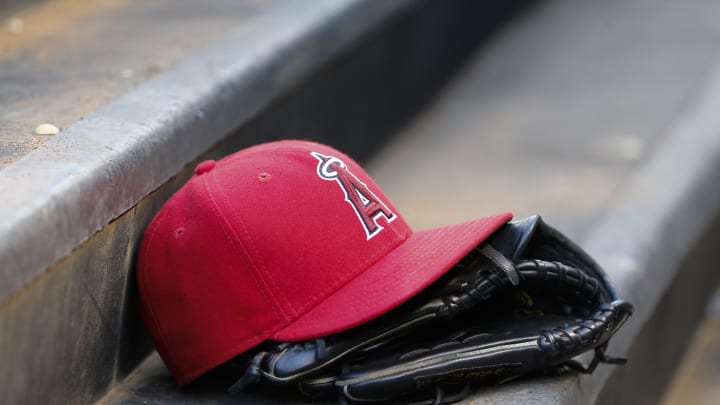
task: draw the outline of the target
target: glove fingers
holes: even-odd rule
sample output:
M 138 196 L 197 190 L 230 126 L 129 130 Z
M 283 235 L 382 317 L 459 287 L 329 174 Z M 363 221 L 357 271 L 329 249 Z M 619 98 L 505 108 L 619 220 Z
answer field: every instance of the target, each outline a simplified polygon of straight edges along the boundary
M 303 391 L 315 394 L 334 390 L 337 394 L 354 401 L 381 401 L 421 393 L 431 397 L 437 384 L 458 384 L 464 381 L 499 381 L 506 378 L 549 369 L 567 364 L 575 357 L 594 345 L 603 345 L 629 316 L 628 303 L 620 301 L 603 306 L 584 319 L 571 316 L 537 313 L 516 321 L 505 315 L 494 321 L 464 317 L 446 325 L 445 330 L 451 329 L 450 333 L 433 332 L 402 342 L 402 352 L 396 346 L 385 353 L 377 353 L 365 361 L 356 359 L 337 376 L 303 381 Z M 601 349 L 599 362 L 607 362 Z
M 547 343 L 547 337 L 542 334 L 552 327 L 556 336 L 561 326 L 571 331 L 580 328 L 588 321 L 550 314 L 527 319 L 523 319 L 521 323 L 505 320 L 488 323 L 484 321 L 472 326 L 465 320 L 460 324 L 451 326 L 461 328 L 463 333 L 443 336 L 435 336 L 431 346 L 420 337 L 416 342 L 406 342 L 405 347 L 408 352 L 403 354 L 393 353 L 384 357 L 374 356 L 372 360 L 365 363 L 355 363 L 331 382 L 338 394 L 355 401 L 379 401 L 423 392 L 430 396 L 437 384 L 454 384 L 466 381 L 499 381 L 511 376 L 521 375 L 560 365 L 587 349 L 576 345 L 573 349 L 565 345 L 558 351 L 557 340 Z M 317 392 L 331 389 L 330 379 L 304 382 L 305 390 Z M 596 329 L 595 334 L 599 335 L 603 332 Z

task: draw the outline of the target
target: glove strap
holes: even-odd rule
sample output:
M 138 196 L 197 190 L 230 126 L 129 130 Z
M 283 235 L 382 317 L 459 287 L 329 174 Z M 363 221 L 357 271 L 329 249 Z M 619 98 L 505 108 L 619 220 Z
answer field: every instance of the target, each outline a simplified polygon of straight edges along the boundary
M 253 385 L 260 381 L 261 375 L 263 372 L 261 368 L 262 363 L 269 355 L 269 353 L 262 351 L 255 355 L 246 370 L 243 376 L 228 388 L 227 392 L 232 394 L 240 392 L 250 385 Z
M 497 250 L 488 244 L 484 244 L 479 250 L 481 254 L 485 256 L 501 269 L 507 276 L 513 286 L 519 285 L 520 281 L 520 276 L 516 267 L 510 260 Z

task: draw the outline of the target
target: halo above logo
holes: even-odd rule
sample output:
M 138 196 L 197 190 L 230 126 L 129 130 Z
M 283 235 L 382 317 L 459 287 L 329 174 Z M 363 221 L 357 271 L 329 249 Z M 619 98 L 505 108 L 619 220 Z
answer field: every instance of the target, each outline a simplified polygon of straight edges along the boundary
M 392 222 L 398 217 L 387 206 L 369 189 L 367 185 L 358 179 L 353 173 L 349 171 L 346 164 L 340 159 L 336 157 L 321 154 L 317 152 L 311 152 L 311 155 L 318 159 L 317 174 L 321 179 L 328 181 L 335 181 L 340 187 L 344 193 L 345 197 L 345 201 L 349 203 L 353 209 L 365 231 L 367 240 L 370 240 L 385 228 L 377 222 L 380 217 L 384 217 L 388 224 Z

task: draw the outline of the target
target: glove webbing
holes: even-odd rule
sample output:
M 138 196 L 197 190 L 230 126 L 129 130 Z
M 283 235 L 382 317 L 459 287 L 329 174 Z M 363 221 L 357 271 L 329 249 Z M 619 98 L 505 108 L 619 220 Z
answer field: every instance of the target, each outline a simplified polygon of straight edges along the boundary
M 562 293 L 573 292 L 565 298 L 580 299 L 592 302 L 597 302 L 606 295 L 602 290 L 598 280 L 582 271 L 559 262 L 552 262 L 537 260 L 524 260 L 515 265 L 505 259 L 512 267 L 512 271 L 508 270 L 507 264 L 498 262 L 498 256 L 490 252 L 500 253 L 487 246 L 478 252 L 493 261 L 502 271 L 495 268 L 488 269 L 487 266 L 479 266 L 480 270 L 474 280 L 474 286 L 463 293 L 443 297 L 443 301 L 447 304 L 446 308 L 438 313 L 440 319 L 449 319 L 461 312 L 466 312 L 469 308 L 489 299 L 499 291 L 530 282 L 543 282 L 543 285 L 556 284 Z M 470 263 L 460 265 L 463 266 L 477 266 L 476 262 L 471 258 Z
M 583 347 L 602 338 L 605 333 L 614 327 L 614 320 L 617 315 L 618 310 L 617 305 L 609 304 L 603 304 L 587 318 L 575 324 L 565 327 L 556 327 L 549 330 L 540 331 L 540 337 L 538 340 L 538 345 L 553 356 L 562 353 L 572 351 L 579 347 Z

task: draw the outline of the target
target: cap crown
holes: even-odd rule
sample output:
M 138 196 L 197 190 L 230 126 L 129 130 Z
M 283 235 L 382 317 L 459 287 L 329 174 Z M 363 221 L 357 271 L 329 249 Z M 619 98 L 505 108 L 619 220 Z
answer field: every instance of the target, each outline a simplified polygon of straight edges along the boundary
M 327 146 L 303 141 L 281 141 L 249 148 L 216 162 L 209 161 L 199 165 L 193 178 L 168 201 L 148 227 L 141 246 L 138 268 L 143 315 L 158 350 L 181 385 L 211 368 L 261 342 L 292 323 L 398 246 L 413 233 L 373 180 L 349 157 Z

